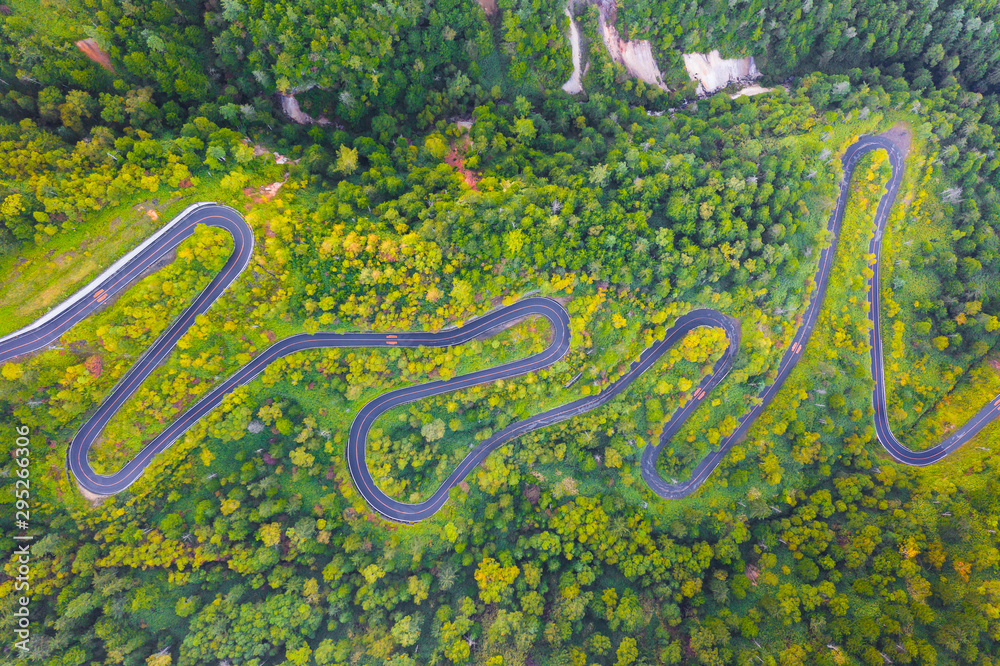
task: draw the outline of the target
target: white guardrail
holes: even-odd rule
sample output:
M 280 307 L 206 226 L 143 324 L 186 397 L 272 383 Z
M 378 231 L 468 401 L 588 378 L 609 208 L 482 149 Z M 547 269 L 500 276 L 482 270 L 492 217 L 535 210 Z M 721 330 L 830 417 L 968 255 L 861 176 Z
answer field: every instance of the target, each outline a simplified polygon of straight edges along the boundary
M 109 277 L 115 274 L 131 261 L 134 257 L 156 241 L 185 217 L 195 210 L 210 205 L 216 205 L 216 202 L 199 202 L 190 205 L 164 225 L 160 229 L 105 270 L 86 285 L 41 317 L 26 326 L 0 338 L 0 342 L 4 341 L 31 331 L 46 323 L 67 309 L 88 296 L 102 283 Z

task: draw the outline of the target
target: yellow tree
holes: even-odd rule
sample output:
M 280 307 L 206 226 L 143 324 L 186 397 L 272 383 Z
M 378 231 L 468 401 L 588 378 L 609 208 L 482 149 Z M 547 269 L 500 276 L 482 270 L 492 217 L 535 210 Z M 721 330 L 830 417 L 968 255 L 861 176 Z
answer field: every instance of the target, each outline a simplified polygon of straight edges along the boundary
M 480 588 L 480 596 L 484 603 L 496 603 L 505 597 L 520 571 L 517 566 L 506 567 L 492 558 L 487 557 L 480 564 L 475 574 L 475 578 Z

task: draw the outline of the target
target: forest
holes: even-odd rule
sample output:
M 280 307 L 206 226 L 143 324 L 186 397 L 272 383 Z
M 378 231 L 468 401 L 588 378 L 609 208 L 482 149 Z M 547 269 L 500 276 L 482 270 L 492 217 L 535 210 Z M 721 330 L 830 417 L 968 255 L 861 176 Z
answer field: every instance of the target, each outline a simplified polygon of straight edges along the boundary
M 615 8 L 620 34 L 652 40 L 669 91 L 637 81 L 601 46 L 597 6 L 574 4 L 589 64 L 578 96 L 560 90 L 572 69 L 565 8 L 552 2 L 263 3 L 258 0 L 37 0 L 0 12 L 0 336 L 41 316 L 193 201 L 215 200 L 242 212 L 257 238 L 252 263 L 109 422 L 89 458 L 97 472 L 114 472 L 207 391 L 276 341 L 302 331 L 440 331 L 532 293 L 557 298 L 570 314 L 573 337 L 568 356 L 545 370 L 404 405 L 378 419 L 368 446 L 368 466 L 383 492 L 413 502 L 434 491 L 474 445 L 517 420 L 604 390 L 682 313 L 712 307 L 741 322 L 736 365 L 663 450 L 656 471 L 666 480 L 685 480 L 771 382 L 805 309 L 843 173 L 840 157 L 859 136 L 904 131 L 906 168 L 883 244 L 881 287 L 887 399 L 892 430 L 911 449 L 930 448 L 1000 393 L 1000 103 L 994 5 L 966 2 L 628 3 Z M 382 521 L 353 488 L 343 453 L 350 422 L 365 403 L 389 390 L 495 366 L 542 350 L 551 335 L 544 320 L 528 319 L 464 345 L 438 349 L 333 349 L 296 353 L 273 364 L 159 455 L 136 484 L 112 497 L 86 497 L 66 473 L 67 443 L 131 365 L 219 270 L 234 245 L 224 232 L 202 227 L 159 267 L 43 351 L 0 365 L 0 415 L 12 453 L 0 462 L 2 663 L 101 664 L 619 666 L 665 664 L 992 664 L 1000 661 L 999 427 L 993 425 L 940 465 L 917 469 L 892 462 L 874 434 L 867 291 L 873 216 L 890 174 L 885 153 L 875 152 L 857 167 L 820 320 L 796 369 L 769 408 L 698 492 L 683 500 L 660 500 L 641 478 L 640 456 L 726 348 L 720 329 L 697 329 L 628 389 L 599 409 L 508 442 L 465 478 L 438 515 L 412 526 Z M 757 57 L 769 94 L 695 98 L 679 55 L 708 49 Z M 18 590 L 14 433 L 29 431 L 31 458 L 30 651 L 14 646 Z M 102 65 L 74 45 L 85 38 L 108 58 Z M 286 110 L 293 99 L 315 122 L 294 122 Z

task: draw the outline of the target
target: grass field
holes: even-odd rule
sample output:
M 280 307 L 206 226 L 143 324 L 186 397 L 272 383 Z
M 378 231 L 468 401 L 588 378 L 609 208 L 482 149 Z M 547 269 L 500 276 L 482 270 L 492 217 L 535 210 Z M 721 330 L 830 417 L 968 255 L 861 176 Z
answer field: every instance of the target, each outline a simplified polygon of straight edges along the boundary
M 0 284 L 0 333 L 6 334 L 36 319 L 79 288 L 158 229 L 165 217 L 155 220 L 147 213 L 159 209 L 159 199 L 99 212 L 85 225 L 73 231 L 60 233 L 43 245 L 0 257 L 0 274 L 5 276 Z
M 218 201 L 223 204 L 231 197 L 220 190 L 217 178 L 205 178 L 198 186 L 176 191 L 164 186 L 153 197 L 146 193 L 136 194 L 128 203 L 98 211 L 75 229 L 58 233 L 43 245 L 26 248 L 0 256 L 0 315 L 0 336 L 5 335 L 30 323 L 72 294 L 130 251 L 190 204 L 199 201 Z M 256 186 L 263 182 L 263 175 L 255 178 L 249 185 Z

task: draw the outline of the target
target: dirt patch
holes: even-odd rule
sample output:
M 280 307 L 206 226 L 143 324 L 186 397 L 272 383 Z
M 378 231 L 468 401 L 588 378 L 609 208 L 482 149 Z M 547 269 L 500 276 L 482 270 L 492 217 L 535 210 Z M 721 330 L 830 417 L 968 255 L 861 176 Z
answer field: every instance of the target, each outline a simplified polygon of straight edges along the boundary
M 551 299 L 556 301 L 564 307 L 568 307 L 569 303 L 573 300 L 573 296 L 550 296 Z
M 751 85 L 730 96 L 734 99 L 744 96 L 753 96 L 769 92 L 774 88 L 767 88 L 756 85 Z
M 492 17 L 497 11 L 497 5 L 496 0 L 478 0 L 479 4 L 485 12 L 487 16 Z
M 102 49 L 94 39 L 89 38 L 75 42 L 77 48 L 87 57 L 107 70 L 113 72 L 115 71 L 110 61 L 109 55 Z
M 893 143 L 902 153 L 904 158 L 908 155 L 912 138 L 912 128 L 908 122 L 898 122 L 889 129 L 878 136 L 884 137 Z
M 60 254 L 51 260 L 60 268 L 67 266 L 71 261 L 77 257 L 77 252 L 70 250 Z
M 476 190 L 480 177 L 479 173 L 471 170 L 465 167 L 465 153 L 469 144 L 467 136 L 461 139 L 459 143 L 453 142 L 451 148 L 445 158 L 445 162 L 461 173 L 464 181 L 471 189 Z
M 248 187 L 243 189 L 243 193 L 255 203 L 265 203 L 269 201 L 276 195 L 287 179 L 287 174 L 286 179 L 269 184 L 256 189 Z M 273 237 L 273 231 L 269 234 Z M 270 231 L 269 225 L 267 230 Z
M 133 206 L 132 210 L 140 214 L 144 214 L 154 221 L 158 221 L 162 211 L 170 205 L 180 200 L 180 196 L 162 201 L 156 197 L 148 202 L 139 203 Z M 119 217 L 112 222 L 112 229 L 117 230 L 123 220 Z
M 176 248 L 164 255 L 151 265 L 118 293 L 123 293 L 129 289 L 131 285 L 147 276 L 152 274 L 175 261 L 177 257 L 177 250 Z
M 107 498 L 113 496 L 109 495 L 101 495 L 93 493 L 81 487 L 77 481 L 77 488 L 83 497 L 89 501 L 91 505 L 95 507 L 101 504 Z

